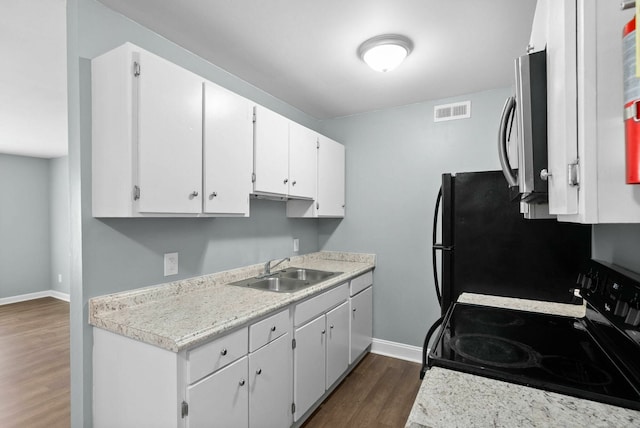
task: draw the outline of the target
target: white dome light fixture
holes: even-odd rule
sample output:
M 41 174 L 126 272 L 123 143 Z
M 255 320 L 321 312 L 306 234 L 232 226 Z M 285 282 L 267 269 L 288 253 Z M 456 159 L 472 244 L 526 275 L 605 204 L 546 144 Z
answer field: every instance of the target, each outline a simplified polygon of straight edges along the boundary
M 380 72 L 387 72 L 393 70 L 402 63 L 405 58 L 409 55 L 413 48 L 413 44 L 411 40 L 404 36 L 393 34 L 386 34 L 373 37 L 367 40 L 360 45 L 358 49 L 358 56 L 374 70 Z

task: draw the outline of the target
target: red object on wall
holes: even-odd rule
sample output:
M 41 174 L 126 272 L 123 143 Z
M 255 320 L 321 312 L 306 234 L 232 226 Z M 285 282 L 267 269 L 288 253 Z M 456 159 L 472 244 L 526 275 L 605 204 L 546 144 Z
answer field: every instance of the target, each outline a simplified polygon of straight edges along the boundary
M 640 184 L 640 80 L 636 75 L 636 23 L 634 18 L 625 25 L 623 31 L 624 104 L 624 110 L 626 150 L 626 184 Z

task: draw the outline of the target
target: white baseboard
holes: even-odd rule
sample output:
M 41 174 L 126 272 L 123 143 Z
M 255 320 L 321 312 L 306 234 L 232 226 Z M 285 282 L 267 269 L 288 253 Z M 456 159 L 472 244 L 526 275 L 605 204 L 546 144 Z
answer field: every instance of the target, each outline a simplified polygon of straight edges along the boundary
M 0 298 L 0 306 L 3 305 L 21 302 L 31 300 L 47 297 L 51 297 L 68 302 L 71 300 L 69 294 L 60 292 L 55 290 L 48 290 L 42 291 L 3 298 Z
M 394 342 L 374 338 L 372 342 L 371 352 L 373 353 L 391 357 L 413 362 L 422 363 L 422 348 L 420 347 Z

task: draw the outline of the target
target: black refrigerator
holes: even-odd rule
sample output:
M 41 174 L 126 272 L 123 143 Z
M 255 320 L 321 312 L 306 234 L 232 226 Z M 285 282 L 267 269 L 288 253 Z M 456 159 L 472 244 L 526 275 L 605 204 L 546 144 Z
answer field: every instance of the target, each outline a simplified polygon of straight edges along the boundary
M 437 207 L 434 220 L 434 272 L 437 276 L 435 251 L 442 250 L 442 279 L 441 300 L 442 316 L 461 293 L 468 292 L 565 303 L 576 303 L 572 291 L 580 268 L 591 258 L 591 226 L 559 222 L 554 219 L 526 220 L 520 212 L 519 203 L 511 201 L 507 184 L 501 171 L 442 174 L 442 243 L 436 244 L 435 227 L 438 215 Z

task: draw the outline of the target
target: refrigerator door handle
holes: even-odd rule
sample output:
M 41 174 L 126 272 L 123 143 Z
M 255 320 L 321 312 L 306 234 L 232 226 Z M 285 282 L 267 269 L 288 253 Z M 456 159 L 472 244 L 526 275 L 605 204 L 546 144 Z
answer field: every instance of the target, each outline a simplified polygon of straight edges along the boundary
M 432 247 L 433 250 L 450 251 L 454 250 L 453 249 L 453 246 L 449 246 L 441 244 L 434 244 Z
M 440 306 L 442 306 L 442 297 L 440 289 L 437 268 L 437 263 L 436 250 L 443 250 L 446 248 L 441 244 L 436 244 L 437 234 L 437 229 L 438 217 L 440 209 L 440 205 L 442 198 L 442 186 L 441 186 L 437 195 L 434 213 L 432 235 L 432 264 L 434 279 L 434 283 L 437 299 Z
M 514 188 L 518 187 L 517 177 L 511 168 L 508 157 L 507 149 L 507 145 L 514 117 L 515 116 L 516 102 L 514 97 L 509 97 L 505 103 L 501 117 L 498 136 L 498 150 L 499 158 L 502 170 L 509 187 Z

